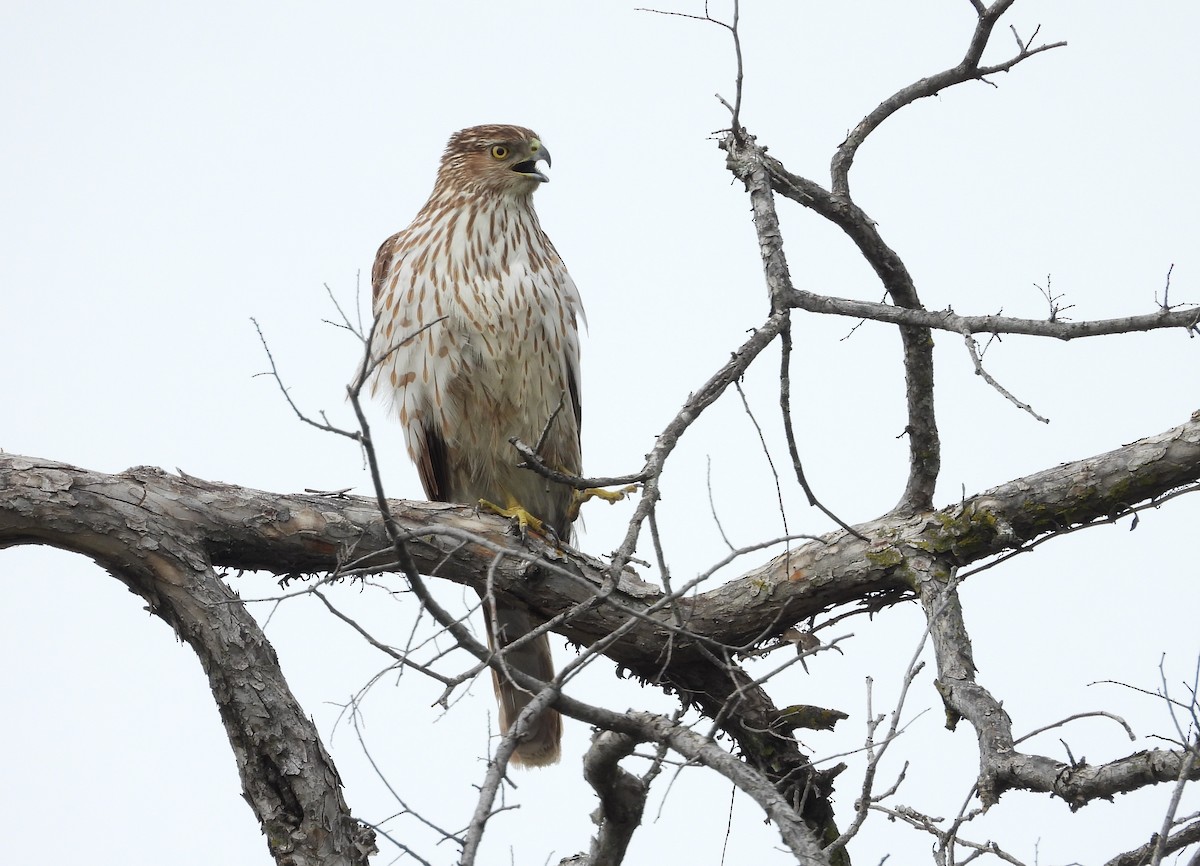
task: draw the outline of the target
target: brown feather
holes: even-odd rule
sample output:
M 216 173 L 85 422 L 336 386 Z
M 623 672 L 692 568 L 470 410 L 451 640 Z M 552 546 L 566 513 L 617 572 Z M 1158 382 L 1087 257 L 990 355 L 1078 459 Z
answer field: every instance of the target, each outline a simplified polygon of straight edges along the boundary
M 384 241 L 378 249 L 372 268 L 372 287 L 373 303 L 377 311 L 380 303 L 384 284 L 392 259 L 395 246 L 402 233 L 396 233 Z
M 451 501 L 447 494 L 450 484 L 445 442 L 437 431 L 429 425 L 424 425 L 424 448 L 420 451 L 417 463 L 418 473 L 427 497 L 430 501 Z
M 538 767 L 553 764 L 559 760 L 561 751 L 562 720 L 558 712 L 548 708 L 533 721 L 526 738 L 513 754 L 512 761 L 523 766 Z M 485 618 L 489 647 L 498 650 L 533 630 L 539 623 L 527 609 L 503 596 L 495 597 L 494 605 L 485 605 Z M 549 640 L 544 634 L 505 654 L 503 664 L 543 681 L 550 681 L 555 675 Z M 493 669 L 492 678 L 498 704 L 501 730 L 507 732 L 520 713 L 532 698 L 532 694 L 519 686 L 503 673 Z M 500 632 L 499 636 L 493 633 L 493 615 Z

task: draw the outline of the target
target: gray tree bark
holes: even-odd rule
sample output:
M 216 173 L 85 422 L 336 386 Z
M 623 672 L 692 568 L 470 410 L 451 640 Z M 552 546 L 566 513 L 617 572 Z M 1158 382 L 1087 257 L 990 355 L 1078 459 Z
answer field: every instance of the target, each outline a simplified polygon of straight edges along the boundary
M 1200 480 L 1200 411 L 1179 426 L 1103 454 L 1027 476 L 942 509 L 888 515 L 849 531 L 831 533 L 711 591 L 674 599 L 627 571 L 613 585 L 607 565 L 577 552 L 550 548 L 535 538 L 513 540 L 506 522 L 461 506 L 398 501 L 389 504 L 420 571 L 483 589 L 489 568 L 495 589 L 512 595 L 552 622 L 554 630 L 585 646 L 619 633 L 603 653 L 645 679 L 688 696 L 736 737 L 746 761 L 774 781 L 807 765 L 799 751 L 784 751 L 788 716 L 730 660 L 737 647 L 749 651 L 808 617 L 838 605 L 864 603 L 877 609 L 917 596 L 928 613 L 938 667 L 938 684 L 951 724 L 965 718 L 976 730 L 980 747 L 979 793 L 986 804 L 1013 788 L 1052 792 L 1076 808 L 1089 801 L 1179 777 L 1186 751 L 1140 752 L 1101 766 L 1074 767 L 1048 757 L 1018 752 L 1002 703 L 978 683 L 956 593 L 959 568 L 1074 528 L 1104 523 Z M 308 717 L 291 694 L 274 652 L 250 615 L 216 569 L 264 570 L 283 576 L 396 570 L 392 545 L 373 501 L 356 497 L 275 494 L 139 467 L 112 476 L 35 458 L 0 454 L 0 547 L 42 543 L 87 555 L 141 597 L 198 655 L 208 678 L 240 772 L 246 797 L 263 827 L 276 862 L 294 864 L 364 864 L 374 849 L 373 831 L 354 820 L 340 790 L 340 779 Z M 562 695 L 554 703 L 561 711 L 625 735 L 698 748 L 644 714 L 610 714 Z M 828 778 L 809 772 L 804 784 L 826 787 L 802 816 L 817 837 L 829 841 Z M 713 646 L 727 651 L 715 662 Z

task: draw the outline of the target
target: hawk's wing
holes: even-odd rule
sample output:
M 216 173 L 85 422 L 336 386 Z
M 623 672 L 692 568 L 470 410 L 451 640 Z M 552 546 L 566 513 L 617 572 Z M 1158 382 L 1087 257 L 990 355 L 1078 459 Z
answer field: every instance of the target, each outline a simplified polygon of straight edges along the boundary
M 445 439 L 428 417 L 406 424 L 409 449 L 416 465 L 421 483 L 429 501 L 449 501 L 451 489 Z M 381 322 L 380 311 L 385 293 L 385 284 L 389 276 L 396 253 L 403 243 L 406 230 L 402 230 L 385 240 L 379 248 L 372 268 L 372 300 L 378 328 Z M 387 346 L 392 353 L 402 352 L 405 347 L 394 342 L 391 335 L 380 335 L 381 339 L 372 343 Z M 384 371 L 393 365 L 382 359 L 375 359 L 381 368 L 374 380 L 373 390 L 379 383 Z M 417 327 L 412 335 L 394 335 L 401 340 L 408 336 L 416 336 Z

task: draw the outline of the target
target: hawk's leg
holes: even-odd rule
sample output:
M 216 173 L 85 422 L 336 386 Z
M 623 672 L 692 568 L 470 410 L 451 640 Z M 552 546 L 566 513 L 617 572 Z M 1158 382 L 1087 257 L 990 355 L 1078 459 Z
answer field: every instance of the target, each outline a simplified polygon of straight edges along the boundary
M 478 505 L 481 510 L 488 511 L 497 515 L 516 520 L 522 537 L 530 527 L 536 532 L 546 534 L 550 531 L 543 521 L 529 512 L 514 498 L 510 496 L 505 498 L 508 504 L 503 507 L 484 499 L 479 500 Z
M 572 521 L 578 516 L 581 505 L 585 502 L 593 498 L 603 499 L 611 504 L 621 501 L 638 490 L 638 484 L 632 484 L 613 492 L 602 488 L 590 488 L 574 491 L 569 511 Z

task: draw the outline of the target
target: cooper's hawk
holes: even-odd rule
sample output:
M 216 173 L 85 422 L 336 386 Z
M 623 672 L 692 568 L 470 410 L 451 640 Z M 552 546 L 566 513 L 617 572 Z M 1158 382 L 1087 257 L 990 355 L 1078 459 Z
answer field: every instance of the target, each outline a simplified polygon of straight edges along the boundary
M 488 125 L 464 129 L 451 137 L 442 158 L 433 192 L 410 226 L 382 243 L 372 272 L 375 324 L 371 355 L 379 362 L 372 387 L 389 395 L 429 499 L 470 504 L 486 501 L 501 511 L 544 522 L 565 541 L 571 534 L 573 490 L 518 467 L 519 456 L 508 440 L 515 436 L 532 445 L 542 439 L 541 457 L 547 465 L 576 476 L 581 472 L 578 319 L 584 316 L 578 291 L 534 212 L 531 194 L 548 179 L 538 168 L 540 160 L 550 164 L 550 154 L 533 131 L 518 126 Z M 513 756 L 517 763 L 538 767 L 558 760 L 562 721 L 556 711 L 545 710 Z M 492 598 L 498 634 L 487 615 L 489 644 L 495 651 L 534 629 L 539 621 L 514 599 Z M 504 655 L 508 665 L 544 681 L 554 676 L 548 637 L 543 635 Z M 532 696 L 493 669 L 502 730 L 506 731 Z

